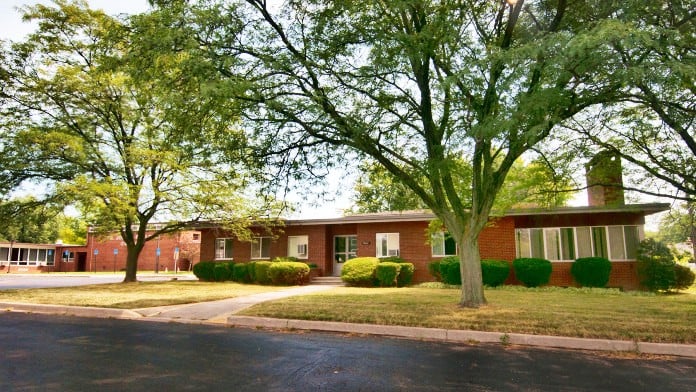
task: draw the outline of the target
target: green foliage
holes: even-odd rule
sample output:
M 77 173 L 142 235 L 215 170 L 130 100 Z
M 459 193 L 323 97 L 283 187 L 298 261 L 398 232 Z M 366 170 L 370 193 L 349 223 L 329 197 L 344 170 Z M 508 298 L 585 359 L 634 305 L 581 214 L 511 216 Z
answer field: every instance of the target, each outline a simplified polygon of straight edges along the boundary
M 552 270 L 552 265 L 550 261 L 538 258 L 520 258 L 513 261 L 513 268 L 517 279 L 523 283 L 527 287 L 536 287 L 544 285 L 549 282 Z
M 33 197 L 26 197 L 24 198 L 18 198 L 7 201 L 0 201 L 0 240 L 31 243 L 54 243 L 58 238 L 58 227 L 55 220 L 61 216 L 62 206 L 56 203 L 38 200 Z
M 255 263 L 257 262 L 249 262 L 245 263 L 247 266 L 247 273 L 249 277 L 249 282 L 255 282 L 257 281 L 256 276 L 256 270 Z
M 299 260 L 295 257 L 287 256 L 283 256 L 285 257 L 276 257 L 270 261 L 274 262 L 298 262 Z
M 432 277 L 433 276 L 436 280 L 436 281 L 440 282 L 442 281 L 442 277 L 440 271 L 440 262 L 439 260 L 435 260 L 430 262 L 427 264 L 428 271 Z
M 213 273 L 216 263 L 212 261 L 201 261 L 193 266 L 193 273 L 199 280 L 204 281 L 210 282 L 215 280 L 214 271 Z
M 678 290 L 685 290 L 691 287 L 694 283 L 696 276 L 694 273 L 689 267 L 677 264 L 675 266 L 675 281 L 674 288 Z
M 254 263 L 254 272 L 255 282 L 262 284 L 271 284 L 271 279 L 269 273 L 269 269 L 272 263 L 268 261 L 258 261 Z
M 249 272 L 249 269 L 255 266 L 250 266 L 246 263 L 237 263 L 233 265 L 232 274 L 232 280 L 242 283 L 251 283 L 251 276 Z
M 397 263 L 404 263 L 407 261 L 405 260 L 399 256 L 390 256 L 388 257 L 383 257 L 379 259 L 380 261 L 380 263 L 388 262 Z
M 309 266 L 310 269 L 317 269 L 319 268 L 317 264 L 312 262 L 307 262 L 309 263 L 305 263 Z
M 639 246 L 637 251 L 638 273 L 642 285 L 650 291 L 667 291 L 674 287 L 676 282 L 674 258 L 669 248 L 663 243 L 651 238 L 642 241 Z
M 346 261 L 343 266 L 341 272 L 341 278 L 346 284 L 354 286 L 371 287 L 376 285 L 375 271 L 379 263 L 380 265 L 379 259 L 375 257 L 358 257 Z
M 232 280 L 234 276 L 233 275 L 233 269 L 235 266 L 235 264 L 231 262 L 219 262 L 215 264 L 213 270 L 214 281 L 218 282 L 222 282 Z
M 609 280 L 612 267 L 610 260 L 600 257 L 588 257 L 584 258 L 580 258 L 574 261 L 571 267 L 571 274 L 577 283 L 584 287 L 592 287 L 601 288 L 606 286 Z
M 306 282 L 309 276 L 310 267 L 305 263 L 299 262 L 277 261 L 279 262 L 272 262 L 268 270 L 268 274 L 272 283 L 276 285 L 300 285 Z
M 415 271 L 415 267 L 413 263 L 404 262 L 400 264 L 400 269 L 399 274 L 397 278 L 397 287 L 404 287 L 410 285 L 412 281 Z
M 496 287 L 503 284 L 509 276 L 510 269 L 510 265 L 507 261 L 501 260 L 481 260 L 482 278 L 483 284 L 490 287 Z
M 381 262 L 377 264 L 375 271 L 375 275 L 381 287 L 392 287 L 397 285 L 397 278 L 399 274 L 401 267 L 399 263 L 389 262 Z
M 449 256 L 440 260 L 440 273 L 443 283 L 453 285 L 461 285 L 462 281 L 461 277 L 460 262 L 459 258 L 455 256 Z

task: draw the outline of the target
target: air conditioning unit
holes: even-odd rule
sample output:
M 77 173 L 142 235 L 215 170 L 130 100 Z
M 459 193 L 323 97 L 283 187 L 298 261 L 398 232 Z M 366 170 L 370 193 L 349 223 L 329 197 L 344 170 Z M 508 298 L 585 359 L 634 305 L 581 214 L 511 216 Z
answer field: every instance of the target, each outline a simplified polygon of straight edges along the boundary
M 297 252 L 298 256 L 307 256 L 308 249 L 308 245 L 306 244 L 301 244 L 297 245 Z
M 388 256 L 399 256 L 399 250 L 397 249 L 391 249 L 393 250 L 388 250 Z

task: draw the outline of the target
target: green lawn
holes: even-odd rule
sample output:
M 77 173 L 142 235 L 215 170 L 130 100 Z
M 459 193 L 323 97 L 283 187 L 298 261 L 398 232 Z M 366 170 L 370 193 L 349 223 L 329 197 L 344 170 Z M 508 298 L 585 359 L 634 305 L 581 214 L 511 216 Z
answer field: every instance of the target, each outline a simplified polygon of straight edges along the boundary
M 291 298 L 260 304 L 241 313 L 247 315 L 299 319 L 443 328 L 595 338 L 600 338 L 657 342 L 696 343 L 696 293 L 657 295 L 646 293 L 624 293 L 614 290 L 563 289 L 556 288 L 529 289 L 518 287 L 485 290 L 489 305 L 479 309 L 465 309 L 457 306 L 460 292 L 456 289 L 422 288 L 378 289 L 342 288 L 329 292 Z
M 209 301 L 235 297 L 283 289 L 283 287 L 277 287 L 254 285 L 246 285 L 229 282 L 221 283 L 214 283 L 194 281 L 167 281 L 165 282 L 147 282 L 104 284 L 74 287 L 10 290 L 0 291 L 0 302 L 22 302 L 65 305 L 130 309 Z

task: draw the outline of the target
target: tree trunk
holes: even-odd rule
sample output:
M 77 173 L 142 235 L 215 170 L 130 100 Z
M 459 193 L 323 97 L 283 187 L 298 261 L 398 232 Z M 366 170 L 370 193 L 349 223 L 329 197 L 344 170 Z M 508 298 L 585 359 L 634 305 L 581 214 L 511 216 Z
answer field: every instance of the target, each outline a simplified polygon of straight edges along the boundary
M 487 303 L 484 294 L 482 282 L 482 276 L 478 243 L 478 233 L 467 231 L 461 235 L 458 241 L 460 253 L 460 269 L 462 281 L 461 297 L 459 305 L 463 307 L 473 308 L 477 308 Z
M 134 246 L 127 246 L 127 251 L 126 272 L 125 277 L 122 283 L 137 282 L 137 274 L 139 254 L 141 253 L 143 247 Z

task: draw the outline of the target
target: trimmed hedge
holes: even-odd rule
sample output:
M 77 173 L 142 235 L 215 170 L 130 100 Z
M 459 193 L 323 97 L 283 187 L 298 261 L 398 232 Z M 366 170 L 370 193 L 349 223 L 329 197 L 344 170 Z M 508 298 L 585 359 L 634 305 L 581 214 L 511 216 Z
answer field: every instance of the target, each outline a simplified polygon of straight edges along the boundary
M 268 270 L 268 274 L 272 283 L 278 285 L 299 285 L 305 282 L 309 275 L 310 268 L 306 263 L 300 262 L 285 262 L 281 261 L 279 262 L 272 262 Z
M 404 263 L 399 263 L 401 268 L 399 273 L 397 277 L 397 287 L 404 287 L 410 285 L 412 281 L 415 271 L 415 267 L 413 263 L 403 262 Z
M 678 264 L 676 263 L 674 273 L 675 271 L 675 281 L 674 288 L 678 290 L 682 290 L 687 289 L 692 286 L 696 278 L 696 276 L 694 273 L 689 267 Z
M 215 263 L 211 261 L 201 261 L 193 266 L 192 270 L 194 274 L 199 280 L 204 281 L 214 281 L 214 273 L 213 271 L 215 267 Z
M 271 279 L 269 275 L 269 269 L 273 262 L 265 261 L 258 261 L 254 263 L 254 274 L 255 282 L 259 284 L 265 285 L 271 283 Z
M 651 291 L 657 291 L 662 290 L 667 291 L 673 288 L 676 282 L 674 258 L 670 250 L 664 243 L 648 238 L 640 243 L 637 251 L 638 273 L 642 285 Z
M 213 271 L 214 281 L 221 282 L 228 281 L 232 279 L 232 269 L 235 263 L 229 262 L 218 262 L 220 263 L 215 263 Z
M 441 278 L 443 283 L 453 285 L 461 285 L 461 280 L 460 261 L 458 257 L 453 256 L 449 256 L 440 260 L 440 269 L 439 267 Z
M 510 270 L 510 266 L 508 262 L 503 260 L 487 260 L 481 260 L 482 278 L 483 284 L 487 286 L 494 287 L 502 285 L 508 278 Z
M 375 272 L 376 268 L 379 263 L 379 259 L 375 257 L 358 257 L 346 261 L 343 266 L 341 272 L 341 278 L 347 285 L 370 287 L 375 286 L 376 281 Z
M 438 260 L 434 260 L 436 261 L 432 261 L 427 264 L 428 271 L 432 277 L 433 276 L 436 280 L 437 281 L 442 281 L 442 278 L 440 272 L 440 261 Z
M 238 263 L 233 266 L 232 273 L 232 279 L 236 282 L 244 283 L 248 283 L 252 282 L 251 277 L 249 273 L 249 265 L 246 263 Z
M 584 287 L 596 287 L 601 288 L 606 287 L 610 277 L 610 273 L 612 268 L 610 260 L 600 257 L 587 257 L 575 260 L 571 266 L 571 274 L 578 284 Z
M 247 273 L 249 277 L 249 282 L 252 283 L 256 283 L 257 281 L 256 277 L 255 266 L 256 262 L 255 261 L 251 261 L 246 263 L 247 269 Z
M 552 270 L 552 263 L 548 260 L 537 258 L 520 258 L 513 261 L 513 267 L 516 277 L 527 287 L 536 287 L 544 285 L 549 282 Z
M 376 266 L 375 273 L 376 277 L 381 287 L 392 287 L 397 285 L 397 278 L 399 274 L 402 266 L 398 263 L 392 262 L 381 262 Z

